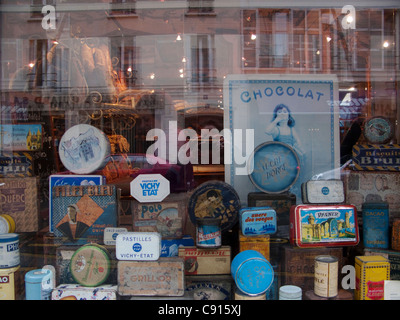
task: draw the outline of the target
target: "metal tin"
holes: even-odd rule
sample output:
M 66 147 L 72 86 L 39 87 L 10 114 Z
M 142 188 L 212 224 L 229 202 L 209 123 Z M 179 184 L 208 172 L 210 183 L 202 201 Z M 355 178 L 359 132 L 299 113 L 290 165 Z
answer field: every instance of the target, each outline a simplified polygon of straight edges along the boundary
M 152 261 L 156 260 L 160 257 L 161 253 L 161 235 L 156 232 L 126 232 L 118 235 L 116 239 L 116 256 L 118 260 L 125 260 L 148 261 Z
M 230 274 L 225 275 L 207 275 L 201 276 L 197 275 L 193 276 L 185 276 L 185 283 L 186 287 L 185 291 L 189 293 L 191 298 L 194 300 L 232 300 L 233 296 L 233 291 L 234 283 L 232 278 Z
M 119 234 L 122 233 L 128 232 L 127 228 L 125 228 L 119 227 L 121 228 L 113 227 L 107 227 L 104 229 L 103 240 L 104 245 L 116 245 L 116 239 Z
M 236 288 L 234 296 L 234 300 L 266 300 L 266 296 L 264 293 L 257 295 L 253 295 L 253 296 L 246 294 L 242 292 L 238 289 Z
M 391 248 L 394 250 L 400 251 L 400 219 L 398 218 L 396 219 L 394 219 L 392 225 L 392 233 Z
M 7 214 L 0 214 L 0 234 L 5 233 L 14 233 L 15 231 L 15 222 L 13 218 L 9 215 Z
M 394 126 L 392 122 L 387 118 L 380 116 L 376 116 L 370 118 L 365 121 L 363 133 L 365 138 L 368 142 L 373 144 L 377 144 L 381 143 L 382 144 L 387 143 L 393 138 L 394 132 Z
M 400 252 L 398 251 L 386 249 L 369 248 L 365 248 L 364 251 L 364 255 L 366 256 L 375 255 L 379 255 L 384 257 L 389 261 L 390 265 L 390 280 L 400 280 Z
M 365 203 L 362 205 L 363 239 L 363 243 L 364 247 L 369 248 L 380 248 L 385 249 L 389 248 L 389 208 L 387 202 L 379 202 L 375 203 Z
M 400 171 L 400 144 L 391 144 L 361 145 L 358 144 L 353 146 L 352 152 L 353 168 L 355 170 L 380 171 Z
M 287 144 L 275 141 L 268 141 L 257 146 L 250 157 L 248 171 L 251 182 L 261 191 L 268 193 L 281 193 L 290 189 L 298 179 L 300 172 L 300 160 L 295 150 Z
M 335 297 L 338 293 L 338 260 L 336 257 L 328 255 L 320 255 L 315 257 L 314 280 L 314 293 L 319 296 L 329 298 Z
M 239 251 L 252 250 L 258 251 L 259 252 L 268 260 L 270 260 L 270 235 L 267 234 L 265 235 L 252 236 L 250 237 L 244 236 L 239 230 Z
M 276 214 L 275 210 L 270 207 L 254 207 L 252 208 L 244 208 L 240 209 L 239 214 L 240 216 L 239 220 L 242 234 L 245 236 L 254 236 L 259 235 L 272 234 L 276 233 L 277 229 L 277 225 Z
M 279 288 L 279 300 L 302 300 L 302 290 L 300 287 L 292 285 L 284 285 Z
M 374 256 L 356 256 L 355 259 L 356 287 L 354 296 L 355 300 L 384 300 L 384 284 L 385 280 L 390 280 L 390 263 L 385 257 L 378 255 Z
M 219 248 L 222 242 L 221 235 L 221 220 L 216 218 L 205 218 L 201 219 L 196 219 L 196 246 L 200 248 Z
M 290 218 L 290 240 L 291 244 L 301 247 L 336 246 L 353 246 L 358 244 L 359 240 L 359 233 L 356 208 L 352 205 L 297 205 L 291 207 Z
M 0 300 L 17 300 L 19 292 L 18 286 L 19 284 L 18 277 L 19 279 L 19 272 L 20 266 L 15 267 L 11 268 L 0 269 Z
M 231 274 L 235 282 L 238 289 L 244 293 L 253 296 L 265 293 L 274 281 L 274 273 L 272 265 L 268 262 L 262 254 L 254 250 L 246 250 L 237 254 L 232 261 L 231 266 Z
M 37 269 L 28 271 L 25 275 L 25 288 L 26 300 L 51 300 L 51 293 L 54 288 L 53 275 L 51 270 L 47 269 Z
M 85 287 L 75 284 L 61 284 L 52 290 L 51 300 L 87 300 L 91 301 L 96 300 L 117 300 L 117 285 L 105 285 L 94 287 Z
M 4 234 L 0 234 L 0 268 L 10 268 L 18 266 L 20 263 L 19 239 L 19 235 L 15 233 L 6 233 Z
M 322 204 L 336 204 L 343 203 L 345 199 L 344 194 L 344 185 L 342 180 L 333 179 L 331 180 L 310 180 L 306 182 L 301 184 L 302 199 L 303 203 Z
M 87 244 L 82 246 L 73 253 L 70 264 L 70 272 L 75 281 L 83 286 L 99 286 L 107 280 L 110 272 L 111 263 L 108 251 L 102 246 L 95 244 Z

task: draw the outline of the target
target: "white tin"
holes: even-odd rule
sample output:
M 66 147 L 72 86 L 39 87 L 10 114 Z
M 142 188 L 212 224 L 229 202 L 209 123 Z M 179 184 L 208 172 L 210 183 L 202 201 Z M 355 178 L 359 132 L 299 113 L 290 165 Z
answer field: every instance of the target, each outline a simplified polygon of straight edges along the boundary
M 343 181 L 338 179 L 333 179 L 331 180 L 310 180 L 302 184 L 302 199 L 303 203 L 318 204 L 336 204 L 343 203 L 345 199 L 344 194 L 344 188 Z
M 119 234 L 116 238 L 116 259 L 121 260 L 150 261 L 158 260 L 161 254 L 161 237 L 160 233 L 156 232 L 128 232 Z
M 119 234 L 128 232 L 127 228 L 118 227 L 120 228 L 112 227 L 108 227 L 104 229 L 103 240 L 104 245 L 116 245 L 116 239 Z

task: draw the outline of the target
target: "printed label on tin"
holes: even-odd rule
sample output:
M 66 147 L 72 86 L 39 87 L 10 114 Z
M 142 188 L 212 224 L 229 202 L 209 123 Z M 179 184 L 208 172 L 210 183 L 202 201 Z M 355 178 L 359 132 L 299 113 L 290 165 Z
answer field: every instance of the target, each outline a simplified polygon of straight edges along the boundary
M 319 261 L 317 258 L 315 262 L 314 287 L 314 293 L 321 297 L 333 297 L 337 295 L 338 291 L 338 262 L 336 261 L 329 262 Z
M 201 225 L 197 226 L 197 245 L 203 247 L 210 247 L 212 248 L 221 246 L 221 230 L 219 226 L 211 225 Z
M 156 260 L 160 257 L 161 251 L 161 237 L 159 233 L 153 232 L 146 233 L 138 232 L 128 232 L 119 234 L 116 239 L 116 256 L 118 260 Z
M 271 234 L 276 233 L 277 229 L 276 212 L 270 208 L 258 208 L 256 209 L 243 209 L 240 211 L 241 219 L 240 221 L 241 225 L 241 230 L 244 236 L 256 235 Z

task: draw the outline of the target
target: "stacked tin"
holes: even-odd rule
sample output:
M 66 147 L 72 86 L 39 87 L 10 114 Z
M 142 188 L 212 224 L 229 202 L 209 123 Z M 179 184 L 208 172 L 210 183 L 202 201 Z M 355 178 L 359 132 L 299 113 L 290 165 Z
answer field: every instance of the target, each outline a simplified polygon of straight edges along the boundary
M 19 235 L 15 233 L 2 233 L 0 236 L 0 300 L 14 300 L 18 299 L 19 291 L 19 276 L 20 262 L 19 239 Z

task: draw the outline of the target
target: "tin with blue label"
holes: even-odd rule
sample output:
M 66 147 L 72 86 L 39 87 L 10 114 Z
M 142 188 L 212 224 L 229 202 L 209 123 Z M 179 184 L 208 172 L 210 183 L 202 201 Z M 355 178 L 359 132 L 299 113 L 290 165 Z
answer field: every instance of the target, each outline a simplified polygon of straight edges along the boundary
M 277 230 L 277 226 L 276 211 L 270 207 L 254 207 L 252 208 L 242 208 L 239 213 L 240 215 L 240 221 L 239 219 L 242 234 L 245 236 L 252 236 L 270 234 L 274 234 Z
M 217 218 L 205 218 L 201 219 L 196 219 L 196 246 L 200 248 L 219 248 L 222 242 L 221 235 L 221 220 Z
M 364 247 L 369 248 L 378 248 L 385 249 L 389 248 L 389 210 L 388 203 L 384 202 L 378 202 L 372 203 L 363 203 L 362 208 L 363 234 L 363 241 Z
M 54 288 L 53 275 L 51 269 L 36 269 L 30 271 L 25 274 L 25 284 L 26 300 L 50 300 L 52 291 Z
M 235 282 L 238 289 L 244 293 L 253 296 L 262 294 L 267 292 L 274 280 L 274 271 L 272 266 L 262 254 L 254 250 L 245 250 L 236 255 L 231 264 L 231 274 Z
M 0 234 L 0 268 L 10 268 L 15 267 L 20 265 L 20 261 L 19 240 L 19 235 L 15 233 L 7 233 L 3 234 Z

